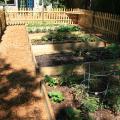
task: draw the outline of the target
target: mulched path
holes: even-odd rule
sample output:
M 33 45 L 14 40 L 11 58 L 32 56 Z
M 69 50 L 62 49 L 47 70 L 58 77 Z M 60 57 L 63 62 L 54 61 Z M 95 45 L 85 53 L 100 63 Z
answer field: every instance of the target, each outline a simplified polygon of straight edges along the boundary
M 25 26 L 8 26 L 2 38 L 2 42 L 0 44 L 0 120 L 48 120 L 48 113 L 47 115 L 46 108 L 45 99 L 40 92 L 40 86 L 39 88 L 40 78 L 36 78 L 35 73 L 35 66 L 33 61 L 29 43 L 27 34 Z

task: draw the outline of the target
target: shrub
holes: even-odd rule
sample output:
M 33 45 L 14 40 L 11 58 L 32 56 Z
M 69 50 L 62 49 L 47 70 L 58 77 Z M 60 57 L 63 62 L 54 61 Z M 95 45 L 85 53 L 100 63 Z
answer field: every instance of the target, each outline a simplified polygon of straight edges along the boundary
M 54 86 L 58 84 L 58 81 L 54 78 L 47 75 L 45 76 L 45 80 L 49 86 Z
M 96 112 L 94 111 L 98 110 L 99 106 L 99 98 L 93 97 L 86 97 L 86 99 L 84 99 L 83 98 L 82 103 L 86 110 L 87 108 L 88 112 Z
M 109 89 L 108 90 L 105 100 L 105 104 L 110 108 L 112 108 L 112 110 L 116 112 L 120 112 L 120 93 L 119 82 L 118 84 L 117 82 L 118 86 L 115 85 L 113 86 Z
M 120 54 L 120 49 L 119 45 L 118 45 L 114 43 L 105 48 L 108 50 L 109 50 L 109 51 L 113 56 L 113 58 L 120 57 L 119 52 Z
M 51 91 L 53 92 L 49 92 L 48 95 L 51 99 L 53 102 L 58 103 L 62 102 L 64 99 L 64 95 L 59 91 Z

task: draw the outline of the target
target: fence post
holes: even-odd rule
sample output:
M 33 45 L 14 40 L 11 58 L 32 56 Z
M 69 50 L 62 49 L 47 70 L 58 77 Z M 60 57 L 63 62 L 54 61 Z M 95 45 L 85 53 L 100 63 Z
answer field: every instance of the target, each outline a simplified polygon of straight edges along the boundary
M 42 23 L 44 23 L 44 7 L 42 7 Z
M 6 27 L 6 20 L 5 15 L 5 11 L 0 11 L 0 40 L 2 35 L 3 34 Z
M 94 31 L 94 27 L 95 17 L 95 11 L 93 11 L 92 14 L 92 20 L 91 25 L 92 23 L 91 27 Z
M 120 26 L 119 26 L 118 34 L 117 34 L 117 41 L 120 42 Z M 120 24 L 119 24 L 120 25 Z
M 0 39 L 1 41 L 2 31 L 2 23 L 0 18 Z M 0 17 L 1 17 L 1 16 L 0 15 Z

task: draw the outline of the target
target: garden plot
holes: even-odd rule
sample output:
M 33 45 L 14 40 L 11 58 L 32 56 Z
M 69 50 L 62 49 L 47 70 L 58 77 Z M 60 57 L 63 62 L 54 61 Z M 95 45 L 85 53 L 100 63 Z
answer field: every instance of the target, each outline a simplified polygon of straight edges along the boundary
M 86 33 L 88 32 L 83 31 L 83 29 L 77 26 L 61 25 L 57 26 L 57 28 L 53 30 L 51 30 L 52 28 L 48 30 L 47 28 L 49 25 L 44 26 L 44 31 L 39 32 L 41 31 L 34 33 L 36 32 L 29 32 L 29 37 L 31 41 L 32 45 L 32 48 L 35 55 L 45 54 L 49 54 L 58 53 L 62 51 L 69 52 L 75 50 L 79 48 L 87 48 L 102 47 L 106 46 L 107 43 L 102 39 L 97 37 L 92 34 Z M 43 29 L 43 27 L 40 28 Z M 43 50 L 44 48 L 44 52 Z
M 120 66 L 119 68 L 120 63 L 117 61 L 112 62 L 108 61 L 110 62 L 98 62 L 88 63 L 84 64 L 85 73 L 82 75 L 75 74 L 68 72 L 62 74 L 58 76 L 50 76 L 46 75 L 44 79 L 45 80 L 49 98 L 51 99 L 52 105 L 55 112 L 56 119 L 59 120 L 68 120 L 94 120 L 98 119 L 103 120 L 101 119 L 109 120 L 113 120 L 118 119 L 118 116 L 114 114 L 114 112 L 119 113 L 120 110 L 119 105 L 120 93 L 118 89 L 119 89 L 119 85 L 120 83 L 119 78 Z
M 115 44 L 111 44 L 99 38 L 94 36 L 93 34 L 89 34 L 85 32 L 80 28 L 76 26 L 72 27 L 60 26 L 60 30 L 58 26 L 55 30 L 48 30 L 41 33 L 33 33 L 29 35 L 32 43 L 32 49 L 36 59 L 37 65 L 38 65 L 40 74 L 45 77 L 42 80 L 46 82 L 46 86 L 48 93 L 48 95 L 51 100 L 52 105 L 55 112 L 56 120 L 98 120 L 96 119 L 104 120 L 102 119 L 109 120 L 113 120 L 118 119 L 119 115 L 115 115 L 115 113 L 119 114 L 120 110 L 120 95 L 119 84 L 120 86 L 119 77 L 120 69 L 119 65 L 120 65 L 119 61 L 120 55 L 120 47 Z M 71 29 L 75 28 L 75 30 Z
M 73 52 L 66 52 L 51 54 L 47 54 L 36 56 L 35 56 L 38 66 L 40 70 L 40 73 L 43 75 L 47 74 L 48 75 L 58 75 L 62 73 L 64 70 L 64 72 L 67 71 L 78 72 L 82 74 L 83 73 L 84 73 L 83 67 L 83 63 L 86 62 L 100 61 L 115 60 L 120 58 L 120 47 L 116 45 L 112 44 L 107 47 L 103 48 L 96 48 L 89 50 L 90 49 L 85 49 L 83 50 L 79 49 Z

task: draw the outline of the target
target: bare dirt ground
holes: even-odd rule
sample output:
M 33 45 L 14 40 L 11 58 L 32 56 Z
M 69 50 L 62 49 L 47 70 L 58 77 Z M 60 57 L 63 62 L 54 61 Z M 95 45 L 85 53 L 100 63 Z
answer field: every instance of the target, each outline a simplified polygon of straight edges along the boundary
M 45 99 L 42 95 L 40 91 L 40 79 L 38 79 L 35 75 L 35 66 L 33 61 L 27 34 L 25 27 L 26 26 L 8 26 L 2 38 L 2 42 L 0 44 L 0 120 L 48 120 L 48 115 L 46 109 Z

